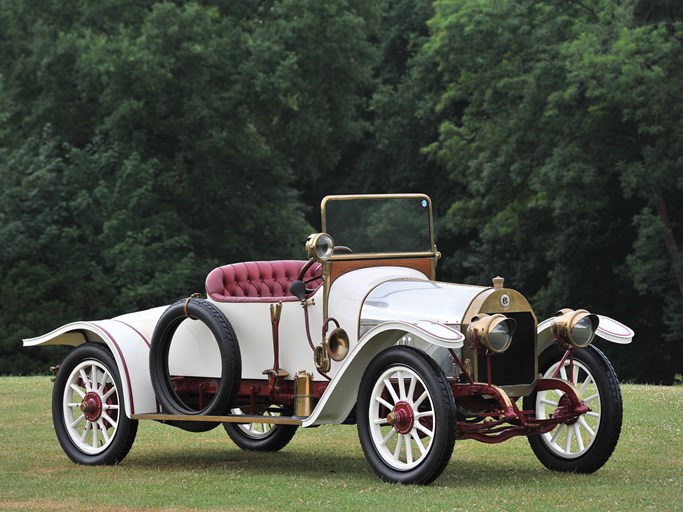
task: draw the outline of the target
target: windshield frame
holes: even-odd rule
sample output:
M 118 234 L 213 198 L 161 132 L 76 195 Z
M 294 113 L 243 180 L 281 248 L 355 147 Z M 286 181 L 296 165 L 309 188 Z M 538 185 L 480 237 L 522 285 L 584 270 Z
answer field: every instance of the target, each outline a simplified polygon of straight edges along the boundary
M 431 198 L 424 194 L 354 194 L 352 195 L 336 195 L 326 196 L 321 203 L 321 209 L 322 231 L 329 234 L 327 230 L 327 213 L 326 208 L 328 202 L 337 201 L 374 200 L 409 199 L 422 200 L 426 200 L 428 207 L 428 216 L 430 245 L 431 250 L 420 251 L 374 252 L 343 254 L 333 254 L 329 260 L 376 259 L 381 258 L 405 257 L 414 258 L 421 257 L 434 258 L 438 259 L 440 256 L 435 244 L 433 214 Z

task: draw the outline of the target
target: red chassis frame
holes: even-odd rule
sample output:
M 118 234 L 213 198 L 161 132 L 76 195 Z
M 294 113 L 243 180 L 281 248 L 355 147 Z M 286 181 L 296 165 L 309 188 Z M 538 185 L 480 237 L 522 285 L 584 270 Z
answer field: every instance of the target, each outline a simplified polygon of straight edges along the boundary
M 554 413 L 547 419 L 534 418 L 534 411 L 520 410 L 503 389 L 490 383 L 474 382 L 466 371 L 462 372 L 470 382 L 462 383 L 452 381 L 450 385 L 455 399 L 470 410 L 477 411 L 473 416 L 465 420 L 458 420 L 456 424 L 456 439 L 472 439 L 489 444 L 500 443 L 513 437 L 545 434 L 563 423 L 572 423 L 591 409 L 579 398 L 578 389 L 571 383 L 555 377 L 538 379 L 534 392 L 556 390 L 564 392 Z M 240 415 L 216 417 L 214 421 L 250 422 L 272 405 L 285 406 L 284 412 L 292 409 L 295 399 L 294 383 L 273 375 L 267 380 L 241 380 L 234 406 L 243 410 L 243 421 L 239 421 Z M 208 400 L 217 392 L 220 384 L 219 379 L 173 377 L 174 389 L 179 394 L 187 393 L 196 397 L 198 410 L 203 408 Z M 319 399 L 325 392 L 329 382 L 313 382 L 311 392 L 313 398 Z M 291 423 L 299 418 L 288 416 L 273 416 L 263 420 L 268 423 Z M 558 368 L 569 358 L 571 368 L 573 357 L 568 349 Z M 456 363 L 461 362 L 454 356 Z

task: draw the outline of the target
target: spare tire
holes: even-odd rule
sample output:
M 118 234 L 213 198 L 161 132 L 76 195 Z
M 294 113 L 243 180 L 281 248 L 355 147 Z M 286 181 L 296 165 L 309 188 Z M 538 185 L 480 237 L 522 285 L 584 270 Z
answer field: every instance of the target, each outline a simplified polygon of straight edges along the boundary
M 153 334 L 149 358 L 151 381 L 157 399 L 163 412 L 170 414 L 193 416 L 223 415 L 229 413 L 231 402 L 237 392 L 241 378 L 241 356 L 236 335 L 230 323 L 220 310 L 207 300 L 190 298 L 171 305 L 160 317 Z M 174 335 L 181 323 L 188 319 L 202 322 L 211 332 L 219 348 L 221 373 L 217 391 L 207 403 L 193 404 L 178 392 L 169 369 L 169 354 Z M 219 423 L 211 422 L 185 421 L 174 421 L 169 423 L 185 430 L 196 432 L 203 432 L 216 427 Z

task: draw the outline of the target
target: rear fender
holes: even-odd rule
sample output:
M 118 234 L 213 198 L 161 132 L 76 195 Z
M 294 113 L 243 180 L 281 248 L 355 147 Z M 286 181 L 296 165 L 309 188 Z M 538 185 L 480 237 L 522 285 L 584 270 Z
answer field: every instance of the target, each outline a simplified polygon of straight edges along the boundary
M 107 346 L 116 361 L 123 388 L 122 392 L 125 398 L 125 412 L 128 417 L 137 413 L 150 413 L 159 412 L 150 377 L 148 359 L 149 355 L 150 339 L 138 329 L 121 320 L 113 319 L 87 322 L 76 322 L 65 325 L 43 336 L 22 340 L 25 347 L 56 345 L 78 346 L 84 343 L 101 343 Z
M 599 320 L 596 336 L 611 342 L 618 344 L 630 344 L 634 335 L 634 331 L 625 325 L 609 317 L 601 315 L 597 315 Z M 538 324 L 537 331 L 537 341 L 539 354 L 546 348 L 555 342 L 551 329 L 552 323 L 554 318 L 551 317 Z
M 334 378 L 330 383 L 311 415 L 302 422 L 302 426 L 306 427 L 323 424 L 337 424 L 343 422 L 351 412 L 356 402 L 361 379 L 370 361 L 378 354 L 391 346 L 407 342 L 406 338 L 411 337 L 411 345 L 420 348 L 434 346 L 458 349 L 463 346 L 464 336 L 460 331 L 445 325 L 432 322 L 387 322 L 372 329 L 363 336 L 354 349 L 345 360 Z

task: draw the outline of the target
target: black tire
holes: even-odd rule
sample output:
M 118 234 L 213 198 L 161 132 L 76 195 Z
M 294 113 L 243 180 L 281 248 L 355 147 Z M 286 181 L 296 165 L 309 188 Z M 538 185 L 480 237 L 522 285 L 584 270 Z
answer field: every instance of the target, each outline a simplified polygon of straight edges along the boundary
M 270 452 L 279 451 L 287 445 L 296 433 L 298 427 L 294 425 L 262 424 L 257 423 L 249 424 L 223 423 L 224 428 L 231 440 L 240 448 L 244 450 Z M 240 409 L 233 409 L 232 414 L 243 414 Z M 265 415 L 271 415 L 266 411 Z
M 76 463 L 86 465 L 114 465 L 122 461 L 131 449 L 137 432 L 138 422 L 126 417 L 123 389 L 117 365 L 113 357 L 107 349 L 94 343 L 87 343 L 76 348 L 65 358 L 55 378 L 52 400 L 52 412 L 54 428 L 59 442 L 67 456 Z
M 170 306 L 160 317 L 153 334 L 149 358 L 152 385 L 163 412 L 171 414 L 193 416 L 223 415 L 229 411 L 231 402 L 237 392 L 241 377 L 241 356 L 236 335 L 230 323 L 218 308 L 208 301 L 200 299 L 181 300 Z M 169 370 L 168 357 L 174 334 L 182 322 L 188 319 L 202 321 L 211 332 L 220 349 L 221 367 L 221 375 L 217 393 L 210 399 L 209 403 L 202 407 L 187 403 L 176 391 Z M 194 432 L 203 432 L 214 428 L 219 424 L 214 422 L 180 421 L 168 422 L 182 429 Z
M 573 380 L 580 392 L 580 396 L 592 410 L 570 425 L 562 424 L 548 434 L 531 436 L 528 438 L 532 449 L 541 463 L 551 470 L 565 472 L 591 473 L 597 471 L 608 461 L 616 446 L 621 432 L 623 405 L 618 378 L 610 362 L 598 348 L 591 346 L 585 349 L 576 350 L 573 356 L 576 378 L 569 379 L 567 373 L 569 361 L 565 361 L 563 372 L 557 376 L 566 380 Z M 542 401 L 559 402 L 562 393 L 557 391 L 535 393 L 523 399 L 524 409 L 535 410 L 538 417 L 548 417 L 554 406 Z M 543 351 L 539 360 L 539 371 L 546 377 L 551 377 L 564 354 L 563 350 L 554 345 Z
M 437 363 L 423 352 L 411 347 L 397 346 L 383 351 L 372 360 L 364 373 L 359 390 L 357 408 L 357 425 L 360 442 L 369 464 L 382 480 L 402 484 L 429 484 L 442 473 L 449 461 L 454 448 L 456 432 L 456 408 L 452 392 L 444 373 Z M 378 425 L 377 420 L 386 419 L 390 412 L 395 414 L 393 426 L 386 421 Z M 416 402 L 425 390 L 428 394 L 423 400 Z M 416 410 L 425 416 L 415 419 Z M 391 380 L 391 391 L 386 384 L 386 380 Z M 380 403 L 376 398 L 380 396 L 386 405 Z M 397 444 L 402 445 L 395 456 Z M 423 449 L 418 449 L 418 441 Z

